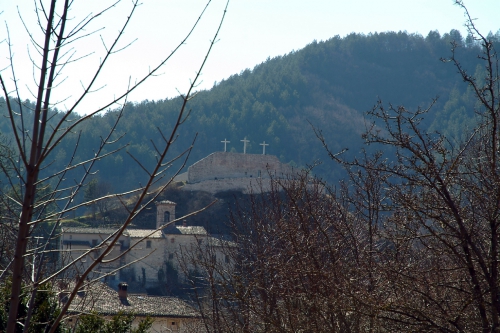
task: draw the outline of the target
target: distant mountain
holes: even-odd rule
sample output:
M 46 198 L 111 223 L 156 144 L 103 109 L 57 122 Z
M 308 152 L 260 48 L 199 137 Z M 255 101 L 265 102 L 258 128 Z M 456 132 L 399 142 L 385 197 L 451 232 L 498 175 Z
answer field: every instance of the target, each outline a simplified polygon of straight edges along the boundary
M 333 152 L 349 147 L 348 156 L 353 156 L 361 150 L 361 137 L 366 125 L 365 112 L 371 109 L 379 100 L 412 109 L 429 106 L 434 98 L 438 100 L 424 122 L 427 127 L 456 136 L 460 135 L 460 128 L 473 120 L 473 103 L 453 64 L 439 61 L 451 55 L 451 42 L 455 40 L 460 46 L 455 55 L 471 73 L 475 73 L 478 62 L 477 55 L 480 51 L 473 43 L 467 43 L 456 29 L 442 36 L 435 32 L 430 32 L 427 37 L 403 32 L 378 33 L 366 35 L 352 34 L 342 38 L 337 36 L 323 42 L 313 42 L 301 50 L 282 56 L 267 60 L 253 69 L 248 69 L 217 84 L 210 90 L 200 92 L 190 103 L 191 115 L 181 128 L 170 156 L 174 157 L 188 147 L 197 132 L 198 137 L 190 159 L 191 164 L 215 151 L 223 150 L 222 140 L 229 139 L 228 150 L 242 153 L 244 137 L 248 139 L 247 153 L 262 154 L 261 142 L 269 143 L 266 152 L 277 156 L 283 162 L 302 167 L 320 160 L 325 162 L 314 170 L 321 177 L 331 181 L 340 175 L 339 168 L 329 160 L 312 128 L 321 129 Z M 115 137 L 125 134 L 120 142 L 130 144 L 126 149 L 99 163 L 96 177 L 110 183 L 115 190 L 124 190 L 135 186 L 145 178 L 142 170 L 125 151 L 130 152 L 146 166 L 155 163 L 155 151 L 151 142 L 161 142 L 159 130 L 169 133 L 182 100 L 178 98 L 159 101 L 146 101 L 127 104 Z M 102 116 L 97 116 L 80 128 L 81 136 L 75 162 L 93 156 L 95 147 L 117 116 L 117 111 L 111 111 Z M 62 143 L 44 172 L 51 172 L 62 167 L 75 148 L 77 134 Z M 2 117 L 0 121 L 0 131 L 8 136 L 8 120 Z M 108 147 L 109 152 L 119 144 Z M 68 181 L 72 181 L 72 175 L 68 175 Z

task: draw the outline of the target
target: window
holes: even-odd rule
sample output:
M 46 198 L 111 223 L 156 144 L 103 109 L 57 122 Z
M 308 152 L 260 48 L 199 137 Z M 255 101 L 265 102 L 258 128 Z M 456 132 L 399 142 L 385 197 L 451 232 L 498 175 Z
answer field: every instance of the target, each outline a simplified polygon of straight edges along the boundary
M 170 222 L 170 213 L 171 212 L 168 211 L 164 212 L 164 223 Z
M 261 170 L 258 170 L 258 177 L 261 177 Z
M 92 242 L 92 247 L 96 247 L 97 245 L 97 239 L 93 239 Z
M 171 243 L 174 243 L 175 242 L 175 238 L 171 238 Z
M 147 241 L 146 242 L 146 248 L 151 248 L 151 241 L 149 240 Z
M 176 322 L 171 322 L 171 325 L 174 326 L 176 325 Z
M 71 240 L 72 239 L 72 235 L 69 235 L 69 239 Z

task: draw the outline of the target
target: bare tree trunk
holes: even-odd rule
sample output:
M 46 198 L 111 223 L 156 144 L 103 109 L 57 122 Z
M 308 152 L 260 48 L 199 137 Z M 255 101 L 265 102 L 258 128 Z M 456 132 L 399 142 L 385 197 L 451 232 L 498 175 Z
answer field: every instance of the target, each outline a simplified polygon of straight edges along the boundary
M 39 3 L 36 11 L 39 21 L 39 26 L 44 32 L 43 42 L 34 41 L 34 46 L 41 55 L 40 63 L 33 65 L 40 74 L 37 84 L 37 95 L 31 121 L 33 125 L 29 137 L 24 130 L 26 118 L 20 103 L 21 113 L 16 113 L 11 103 L 9 92 L 14 91 L 21 103 L 16 79 L 11 90 L 0 74 L 0 83 L 7 105 L 8 112 L 21 167 L 16 168 L 16 172 L 20 179 L 22 196 L 21 209 L 16 226 L 16 236 L 13 256 L 9 270 L 12 277 L 9 314 L 6 333 L 13 333 L 19 325 L 24 325 L 25 333 L 29 328 L 36 294 L 38 286 L 51 280 L 69 268 L 71 264 L 44 276 L 40 274 L 46 247 L 50 239 L 44 244 L 36 275 L 34 271 L 35 280 L 28 287 L 31 292 L 27 318 L 18 318 L 18 309 L 20 305 L 23 286 L 26 282 L 28 241 L 33 231 L 45 218 L 41 216 L 34 217 L 35 207 L 48 205 L 56 201 L 58 188 L 41 202 L 37 197 L 42 183 L 47 183 L 52 178 L 63 175 L 70 170 L 80 167 L 84 168 L 81 181 L 75 186 L 71 188 L 61 211 L 50 214 L 49 218 L 55 217 L 56 223 L 52 230 L 51 237 L 55 234 L 56 227 L 64 215 L 80 206 L 71 203 L 84 184 L 95 162 L 113 153 L 102 154 L 102 148 L 111 142 L 111 136 L 114 132 L 120 116 L 98 149 L 96 154 L 87 160 L 76 165 L 69 162 L 67 168 L 45 179 L 40 179 L 40 171 L 57 146 L 85 121 L 117 102 L 125 100 L 128 94 L 146 80 L 154 75 L 186 41 L 190 37 L 211 1 L 209 1 L 191 29 L 171 54 L 167 56 L 146 75 L 135 83 L 131 85 L 120 95 L 90 114 L 70 120 L 77 106 L 92 90 L 96 80 L 111 57 L 117 52 L 117 44 L 129 23 L 139 2 L 133 1 L 129 16 L 111 45 L 105 46 L 106 52 L 96 69 L 93 78 L 77 101 L 56 120 L 50 120 L 51 93 L 56 87 L 55 81 L 60 72 L 71 60 L 63 59 L 65 48 L 75 40 L 86 36 L 85 28 L 88 23 L 95 20 L 113 8 L 113 5 L 95 14 L 85 17 L 72 28 L 66 28 L 70 21 L 67 14 L 73 3 L 67 0 L 58 5 L 56 0 L 51 0 L 50 5 Z M 167 154 L 176 137 L 178 128 L 187 117 L 186 107 L 220 30 L 227 9 L 227 3 L 221 20 L 197 73 L 183 99 L 173 130 L 167 134 L 159 130 L 159 134 L 163 139 L 163 147 L 155 147 L 158 154 L 157 164 L 149 170 L 136 159 L 135 160 L 145 171 L 147 178 L 146 185 L 127 193 L 105 194 L 91 201 L 94 203 L 114 197 L 121 200 L 132 193 L 138 193 L 138 199 L 120 228 L 109 239 L 109 243 L 96 260 L 81 276 L 63 309 L 54 322 L 47 324 L 47 331 L 54 332 L 63 318 L 73 298 L 85 279 L 96 265 L 103 261 L 125 229 L 136 215 L 144 208 L 143 203 L 152 186 L 162 177 L 168 163 Z M 11 51 L 10 58 L 13 78 L 15 78 L 13 55 Z M 161 190 L 168 186 L 169 181 L 159 189 Z M 9 162 L 16 165 L 13 157 Z M 189 156 L 190 147 L 184 155 Z M 11 45 L 10 36 L 7 44 Z M 46 26 L 41 25 L 46 20 Z M 182 155 L 172 159 L 182 158 Z

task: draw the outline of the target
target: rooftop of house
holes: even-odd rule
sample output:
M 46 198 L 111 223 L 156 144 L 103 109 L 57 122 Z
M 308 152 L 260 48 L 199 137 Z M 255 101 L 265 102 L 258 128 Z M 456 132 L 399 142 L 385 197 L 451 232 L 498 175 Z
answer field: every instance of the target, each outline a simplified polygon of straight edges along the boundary
M 207 232 L 205 228 L 201 226 L 173 226 L 170 228 L 165 228 L 164 231 L 165 234 L 174 235 L 207 235 Z M 107 228 L 93 228 L 71 227 L 67 227 L 62 229 L 62 233 L 71 234 L 94 234 L 109 235 L 115 232 L 117 229 Z M 127 229 L 123 232 L 123 236 L 127 237 L 136 238 L 163 238 L 162 231 L 156 231 L 153 229 Z
M 95 228 L 75 227 L 63 227 L 62 230 L 63 233 L 70 233 L 91 234 L 106 234 L 108 235 L 113 233 L 117 231 L 117 228 Z M 124 236 L 128 236 L 128 232 L 126 229 L 123 234 Z
M 173 234 L 192 235 L 207 235 L 207 232 L 205 228 L 201 226 L 175 226 L 175 228 L 170 228 L 165 230 L 169 230 L 165 233 L 168 234 Z
M 127 229 L 126 231 L 131 238 L 146 238 L 144 237 L 151 238 L 162 238 L 162 232 L 158 230 L 146 229 Z
M 192 307 L 184 301 L 175 297 L 159 296 L 153 296 L 138 294 L 129 294 L 125 297 L 120 298 L 118 292 L 101 282 L 97 282 L 84 287 L 77 295 L 70 306 L 69 313 L 89 313 L 94 311 L 102 315 L 115 315 L 121 312 L 128 313 L 132 313 L 137 316 L 165 317 L 174 318 L 195 318 L 199 317 L 199 313 Z

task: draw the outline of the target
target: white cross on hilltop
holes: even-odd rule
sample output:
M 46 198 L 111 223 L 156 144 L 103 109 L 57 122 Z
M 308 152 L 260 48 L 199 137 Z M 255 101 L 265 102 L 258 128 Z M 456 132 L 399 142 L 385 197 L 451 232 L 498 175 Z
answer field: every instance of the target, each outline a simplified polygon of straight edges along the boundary
M 230 143 L 230 140 L 229 142 L 226 138 L 222 141 L 220 142 L 224 143 L 224 152 L 228 151 L 226 150 L 227 146 L 227 143 Z
M 246 139 L 246 136 L 243 140 L 239 140 L 244 143 L 244 152 L 242 153 L 246 154 L 246 151 L 247 143 L 250 142 L 250 141 Z
M 263 146 L 263 155 L 265 155 L 265 151 L 266 147 L 267 146 L 270 144 L 266 144 L 265 141 L 262 141 L 264 142 L 259 145 Z

